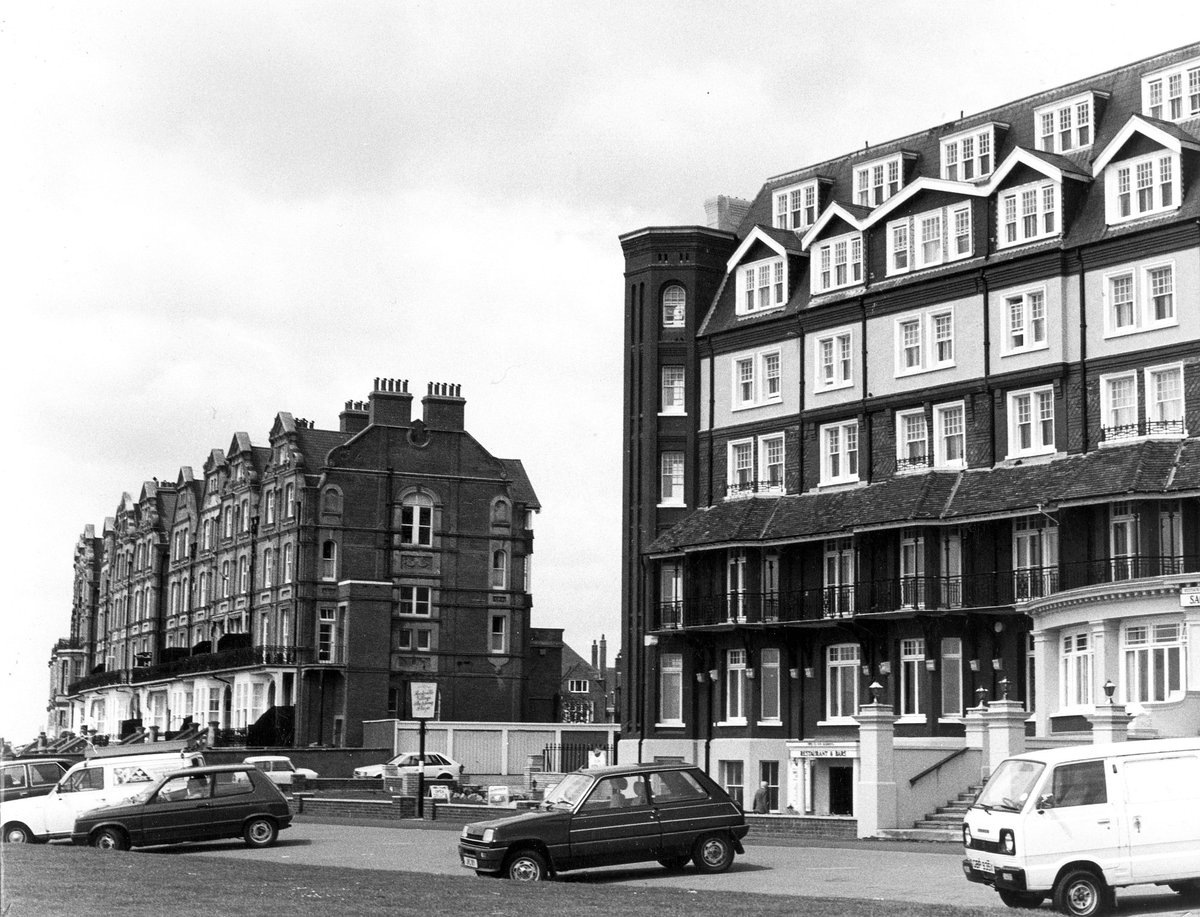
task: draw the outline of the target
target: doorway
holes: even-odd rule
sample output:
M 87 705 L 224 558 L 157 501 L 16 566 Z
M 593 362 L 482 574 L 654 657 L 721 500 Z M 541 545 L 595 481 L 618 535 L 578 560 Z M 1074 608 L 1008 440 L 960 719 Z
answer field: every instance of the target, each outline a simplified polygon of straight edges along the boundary
M 852 766 L 829 766 L 829 815 L 839 815 L 848 816 L 853 814 L 853 789 L 854 783 Z

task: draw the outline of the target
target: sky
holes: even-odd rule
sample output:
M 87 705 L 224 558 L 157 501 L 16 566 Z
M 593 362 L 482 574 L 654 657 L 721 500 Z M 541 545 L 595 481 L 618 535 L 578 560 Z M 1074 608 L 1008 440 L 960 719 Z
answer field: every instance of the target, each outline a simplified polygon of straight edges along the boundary
M 150 477 L 171 480 L 243 431 L 264 445 L 275 413 L 287 411 L 333 430 L 346 399 L 366 399 L 375 377 L 406 378 L 419 398 L 429 380 L 461 384 L 468 430 L 495 456 L 522 459 L 544 509 L 536 520 L 533 626 L 564 628 L 566 641 L 585 656 L 603 633 L 613 659 L 620 641 L 622 270 L 619 234 L 651 225 L 704 224 L 704 199 L 721 193 L 752 198 L 767 178 L 1186 44 L 1200 22 L 1191 3 L 1079 2 L 710 2 L 458 2 L 65 3 L 17 0 L 0 17 L 0 195 L 0 264 L 7 330 L 2 372 L 8 520 L 0 529 L 7 587 L 0 613 L 0 736 L 25 742 L 45 726 L 50 648 L 69 633 L 73 550 L 86 524 L 97 528 Z

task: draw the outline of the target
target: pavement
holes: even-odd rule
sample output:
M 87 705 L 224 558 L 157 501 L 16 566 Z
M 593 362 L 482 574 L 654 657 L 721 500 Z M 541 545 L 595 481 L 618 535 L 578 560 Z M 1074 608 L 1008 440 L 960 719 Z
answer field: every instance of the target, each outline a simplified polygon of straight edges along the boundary
M 595 869 L 561 875 L 559 882 L 800 896 L 1003 908 L 996 893 L 987 887 L 965 881 L 961 871 L 961 848 L 953 844 L 876 841 L 755 838 L 751 835 L 745 841 L 746 851 L 725 874 L 702 875 L 690 868 L 680 873 L 669 873 L 654 863 Z M 458 865 L 457 844 L 460 826 L 427 822 L 392 822 L 339 819 L 299 815 L 274 848 L 250 850 L 239 841 L 146 849 L 145 855 L 175 855 L 254 858 L 280 863 L 450 875 L 473 881 L 484 881 Z M 1180 897 L 1160 887 L 1142 886 L 1117 892 L 1120 914 L 1200 916 L 1200 912 L 1182 908 Z

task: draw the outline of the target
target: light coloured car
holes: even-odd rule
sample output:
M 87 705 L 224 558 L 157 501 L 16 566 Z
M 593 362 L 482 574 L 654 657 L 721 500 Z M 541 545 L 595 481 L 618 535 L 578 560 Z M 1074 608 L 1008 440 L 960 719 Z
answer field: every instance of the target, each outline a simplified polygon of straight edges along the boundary
M 317 772 L 308 768 L 296 767 L 289 757 L 280 755 L 265 755 L 263 756 L 252 756 L 245 758 L 243 763 L 254 766 L 266 774 L 271 781 L 277 785 L 291 787 L 297 774 L 307 779 L 315 779 L 319 776 Z
M 353 773 L 355 778 L 365 777 L 370 778 L 397 777 L 407 774 L 416 774 L 421 765 L 420 756 L 413 752 L 402 752 L 384 763 L 356 768 Z M 424 774 L 426 779 L 455 780 L 462 778 L 463 765 L 440 753 L 425 753 Z

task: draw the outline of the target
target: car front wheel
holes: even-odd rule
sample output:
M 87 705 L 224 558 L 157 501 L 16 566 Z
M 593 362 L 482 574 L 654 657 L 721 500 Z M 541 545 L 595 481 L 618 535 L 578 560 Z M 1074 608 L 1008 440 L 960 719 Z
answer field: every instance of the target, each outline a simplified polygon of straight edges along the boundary
M 703 837 L 697 842 L 693 859 L 698 870 L 704 873 L 718 873 L 727 870 L 732 863 L 734 855 L 733 847 L 728 838 L 722 835 L 713 834 Z
M 9 823 L 4 826 L 3 831 L 3 839 L 5 843 L 16 844 L 31 844 L 38 843 L 38 840 L 24 824 L 18 823 Z
M 1105 882 L 1094 873 L 1087 870 L 1075 870 L 1064 875 L 1055 888 L 1054 902 L 1057 909 L 1071 917 L 1097 917 L 1109 910 L 1112 904 L 1112 893 Z
M 505 873 L 509 879 L 521 882 L 533 882 L 545 880 L 548 876 L 548 871 L 546 861 L 538 852 L 531 850 L 521 850 L 512 856 L 508 863 Z
M 278 831 L 274 822 L 264 817 L 257 817 L 249 821 L 244 828 L 244 841 L 251 848 L 263 848 L 271 846 L 276 842 Z
M 92 834 L 89 842 L 91 846 L 98 849 L 123 851 L 129 848 L 129 841 L 119 829 L 111 828 L 105 828 Z

